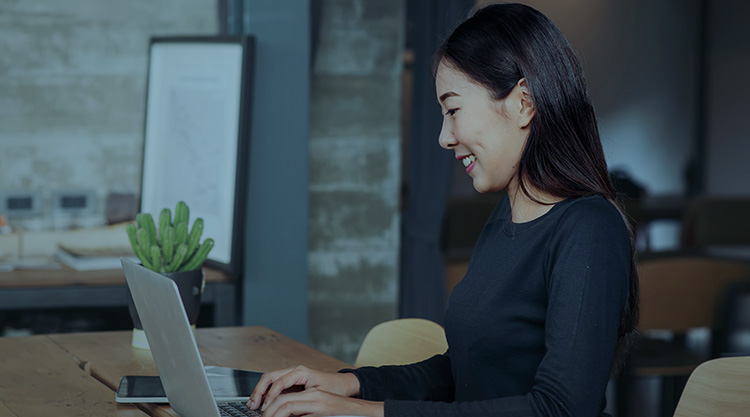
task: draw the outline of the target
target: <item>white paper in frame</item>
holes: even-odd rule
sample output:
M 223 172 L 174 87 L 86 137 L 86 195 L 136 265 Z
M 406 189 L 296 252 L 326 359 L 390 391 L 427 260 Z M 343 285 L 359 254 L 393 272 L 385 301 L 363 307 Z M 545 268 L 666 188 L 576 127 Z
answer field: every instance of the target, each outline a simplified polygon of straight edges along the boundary
M 190 209 L 190 228 L 197 217 L 204 219 L 203 239 L 210 237 L 215 240 L 215 245 L 209 255 L 209 263 L 233 274 L 238 273 L 243 230 L 244 204 L 248 157 L 250 88 L 252 69 L 252 39 L 247 37 L 171 37 L 151 39 L 149 56 L 147 98 L 145 124 L 141 200 L 140 212 L 152 213 L 157 223 L 160 211 L 166 207 L 174 211 L 178 201 L 185 201 Z

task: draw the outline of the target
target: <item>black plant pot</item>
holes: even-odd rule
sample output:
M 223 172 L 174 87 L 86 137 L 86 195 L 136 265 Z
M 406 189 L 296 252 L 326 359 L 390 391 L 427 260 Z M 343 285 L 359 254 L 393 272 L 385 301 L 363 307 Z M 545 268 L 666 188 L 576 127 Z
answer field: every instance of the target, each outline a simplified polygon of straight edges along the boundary
M 202 269 L 200 268 L 195 270 L 160 274 L 173 280 L 177 285 L 181 300 L 186 311 L 189 323 L 194 327 L 197 321 L 200 309 L 201 302 L 201 298 L 205 285 L 205 277 Z M 148 343 L 139 317 L 132 298 L 132 294 L 128 290 L 128 306 L 130 315 L 134 325 L 132 343 L 133 347 L 145 349 L 149 349 Z

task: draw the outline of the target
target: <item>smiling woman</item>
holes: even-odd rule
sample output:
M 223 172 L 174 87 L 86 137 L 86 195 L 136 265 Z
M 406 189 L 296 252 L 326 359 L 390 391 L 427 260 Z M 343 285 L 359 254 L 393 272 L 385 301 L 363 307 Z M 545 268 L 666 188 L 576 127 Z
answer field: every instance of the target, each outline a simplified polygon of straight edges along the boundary
M 434 67 L 437 95 L 444 115 L 439 141 L 443 148 L 453 151 L 480 193 L 507 191 L 488 220 L 474 248 L 466 276 L 453 290 L 444 316 L 448 352 L 411 365 L 363 367 L 330 374 L 299 367 L 264 374 L 250 400 L 250 407 L 262 407 L 268 416 L 356 414 L 366 416 L 485 416 L 514 415 L 594 417 L 604 415 L 606 385 L 627 352 L 637 324 L 638 290 L 632 235 L 614 199 L 594 114 L 579 63 L 563 35 L 547 17 L 532 8 L 517 3 L 485 6 L 455 29 L 436 54 Z M 302 385 L 302 392 L 280 395 L 284 389 Z
M 467 174 L 472 176 L 476 190 L 480 192 L 489 192 L 518 187 L 515 174 L 530 130 L 530 124 L 534 114 L 534 109 L 525 80 L 520 80 L 509 95 L 501 100 L 494 100 L 487 89 L 469 79 L 467 75 L 445 62 L 441 62 L 436 73 L 436 88 L 444 114 L 443 125 L 439 138 L 441 147 L 454 151 L 457 159 L 465 165 Z

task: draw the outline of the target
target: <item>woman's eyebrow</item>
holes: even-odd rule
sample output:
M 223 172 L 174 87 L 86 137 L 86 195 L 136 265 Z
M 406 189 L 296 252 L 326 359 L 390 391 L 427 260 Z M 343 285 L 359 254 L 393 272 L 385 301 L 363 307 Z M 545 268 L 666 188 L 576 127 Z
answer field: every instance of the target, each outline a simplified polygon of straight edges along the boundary
M 447 98 L 455 96 L 458 96 L 458 94 L 452 91 L 450 91 L 443 94 L 439 97 L 439 101 L 442 102 L 446 100 Z

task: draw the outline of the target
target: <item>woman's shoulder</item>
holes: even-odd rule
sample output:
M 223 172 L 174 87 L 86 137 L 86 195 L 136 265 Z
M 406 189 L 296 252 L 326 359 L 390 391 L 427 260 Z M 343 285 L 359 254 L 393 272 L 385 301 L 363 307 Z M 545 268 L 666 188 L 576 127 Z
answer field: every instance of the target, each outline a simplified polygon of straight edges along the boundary
M 566 199 L 560 203 L 565 205 L 566 211 L 571 212 L 584 212 L 590 214 L 612 212 L 617 213 L 617 209 L 611 201 L 600 195 L 593 195 Z
M 579 228 L 589 224 L 592 227 L 625 227 L 625 223 L 622 215 L 614 203 L 599 195 L 593 195 L 582 197 L 567 199 L 560 203 L 560 223 L 567 224 Z
M 630 241 L 628 229 L 623 216 L 614 203 L 599 195 L 566 200 L 566 204 L 562 207 L 561 214 L 552 233 L 549 237 L 550 247 L 559 249 L 570 246 L 578 246 L 582 248 L 588 248 L 589 253 L 627 253 L 630 249 Z

